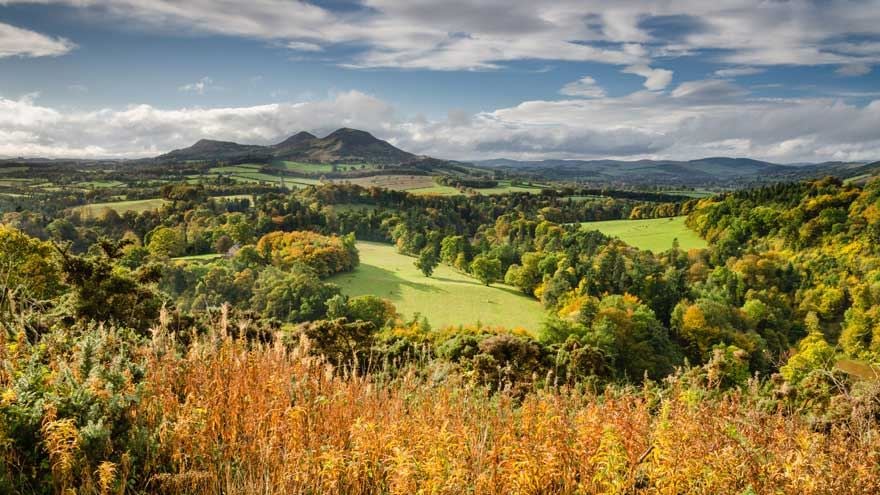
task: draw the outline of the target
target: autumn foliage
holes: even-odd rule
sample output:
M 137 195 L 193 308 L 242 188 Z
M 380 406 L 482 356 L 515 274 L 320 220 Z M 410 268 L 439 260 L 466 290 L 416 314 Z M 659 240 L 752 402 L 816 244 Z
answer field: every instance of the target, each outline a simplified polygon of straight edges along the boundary
M 493 494 L 594 493 L 757 493 L 862 494 L 880 491 L 880 438 L 874 410 L 854 408 L 850 417 L 820 432 L 806 417 L 763 402 L 756 382 L 730 393 L 680 372 L 661 383 L 646 382 L 642 387 L 612 387 L 599 391 L 581 387 L 543 387 L 516 397 L 504 390 L 492 395 L 464 373 L 451 372 L 438 363 L 425 362 L 405 368 L 399 374 L 359 373 L 350 365 L 333 366 L 314 353 L 307 338 L 286 346 L 281 339 L 259 344 L 234 337 L 238 330 L 223 317 L 212 331 L 186 347 L 165 327 L 156 328 L 151 338 L 121 353 L 123 341 L 115 331 L 95 328 L 72 349 L 49 354 L 44 386 L 72 392 L 116 420 L 116 434 L 99 442 L 86 413 L 50 394 L 40 416 L 33 418 L 38 451 L 47 451 L 53 490 L 57 493 L 344 493 L 355 494 L 470 493 Z M 15 377 L 28 374 L 26 340 L 0 343 L 0 390 L 4 390 L 0 409 L 0 478 L 22 476 L 28 454 L 10 448 L 11 427 L 23 428 L 13 411 L 28 408 L 31 398 L 16 395 Z
M 351 271 L 358 264 L 358 258 L 353 236 L 326 236 L 308 231 L 281 232 L 277 231 L 263 236 L 257 243 L 257 251 L 274 265 L 280 268 L 288 268 L 295 263 L 301 263 L 313 268 L 319 277 L 326 277 L 333 274 L 346 271 Z

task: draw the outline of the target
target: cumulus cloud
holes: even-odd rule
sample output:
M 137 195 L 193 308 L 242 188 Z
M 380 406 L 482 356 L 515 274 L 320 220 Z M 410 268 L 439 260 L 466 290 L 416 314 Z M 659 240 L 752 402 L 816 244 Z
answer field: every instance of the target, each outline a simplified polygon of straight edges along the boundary
M 404 117 L 385 101 L 359 91 L 347 91 L 316 100 L 245 107 L 160 109 L 146 104 L 89 111 L 64 110 L 40 105 L 35 95 L 18 99 L 0 98 L 0 156 L 131 157 L 151 156 L 190 145 L 201 137 L 269 145 L 303 129 L 322 135 L 342 126 L 364 129 L 411 152 L 453 159 L 475 159 L 505 156 L 515 158 L 664 158 L 683 159 L 719 155 L 746 156 L 784 162 L 839 160 L 875 160 L 880 158 L 880 99 L 859 107 L 834 98 L 790 99 L 751 99 L 742 89 L 726 80 L 684 82 L 669 93 L 642 91 L 619 97 L 576 98 L 553 101 L 529 101 L 510 107 L 472 114 L 453 109 L 446 118 Z
M 644 87 L 650 90 L 661 90 L 668 86 L 672 79 L 673 71 L 664 69 L 653 69 L 643 64 L 626 67 L 623 71 L 625 73 L 634 74 L 645 78 Z
M 589 76 L 586 76 L 576 81 L 568 83 L 559 90 L 560 94 L 570 96 L 590 98 L 600 98 L 605 96 L 606 94 L 603 88 L 599 86 L 595 79 Z
M 350 67 L 424 68 L 438 70 L 495 69 L 507 61 L 522 59 L 588 61 L 625 66 L 650 65 L 652 56 L 686 56 L 707 53 L 725 63 L 750 66 L 831 64 L 845 66 L 880 63 L 877 35 L 880 22 L 880 0 L 831 0 L 821 3 L 801 1 L 780 2 L 677 0 L 646 2 L 642 0 L 447 0 L 364 0 L 352 10 L 336 11 L 303 1 L 277 0 L 242 2 L 233 0 L 38 0 L 45 3 L 61 3 L 164 31 L 180 27 L 192 31 L 293 43 L 297 50 L 337 44 L 356 47 L 344 63 Z M 651 82 L 657 87 L 667 76 L 659 73 Z M 5 3 L 33 2 L 37 0 L 5 0 Z
M 76 47 L 74 43 L 63 38 L 55 38 L 0 22 L 0 58 L 17 56 L 22 57 L 34 57 L 57 56 L 68 53 Z
M 261 144 L 275 143 L 293 132 L 306 129 L 324 133 L 342 126 L 361 128 L 388 135 L 384 130 L 393 120 L 393 110 L 390 105 L 372 96 L 353 91 L 340 93 L 321 101 L 298 103 L 282 103 L 247 107 L 162 109 L 147 105 L 134 105 L 117 109 L 108 108 L 92 111 L 66 111 L 39 105 L 34 95 L 18 99 L 0 98 L 0 156 L 103 157 L 121 157 L 126 158 L 151 156 L 189 145 L 201 138 L 209 138 Z

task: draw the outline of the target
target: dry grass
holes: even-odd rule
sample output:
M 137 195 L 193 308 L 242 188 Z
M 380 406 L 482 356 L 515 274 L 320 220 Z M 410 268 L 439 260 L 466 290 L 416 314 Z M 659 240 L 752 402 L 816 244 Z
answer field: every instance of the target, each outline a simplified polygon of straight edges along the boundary
M 860 494 L 880 491 L 880 442 L 874 422 L 856 435 L 843 425 L 826 432 L 815 432 L 806 421 L 777 412 L 763 412 L 759 406 L 736 395 L 710 400 L 697 400 L 693 393 L 678 388 L 633 390 L 592 395 L 566 390 L 535 391 L 519 402 L 503 394 L 493 396 L 458 379 L 428 382 L 413 373 L 386 383 L 334 370 L 317 358 L 307 356 L 307 342 L 290 352 L 281 345 L 252 348 L 229 337 L 194 345 L 185 356 L 154 353 L 150 359 L 149 395 L 144 405 L 145 418 L 160 434 L 164 466 L 174 468 L 152 479 L 167 492 L 182 493 L 423 493 L 531 494 L 546 493 L 747 493 Z
M 278 494 L 563 494 L 782 494 L 864 494 L 880 492 L 880 441 L 877 418 L 870 413 L 819 431 L 805 418 L 764 406 L 756 389 L 723 395 L 711 390 L 687 387 L 675 377 L 662 387 L 648 384 L 642 388 L 612 388 L 597 394 L 564 388 L 535 390 L 518 399 L 504 393 L 492 394 L 439 363 L 426 363 L 392 379 L 382 373 L 360 377 L 310 354 L 307 340 L 295 345 L 251 343 L 228 336 L 225 314 L 213 334 L 201 337 L 183 350 L 162 328 L 137 353 L 146 371 L 140 398 L 125 415 L 152 433 L 150 446 L 146 451 L 105 453 L 117 461 L 85 459 L 80 441 L 83 426 L 45 409 L 39 448 L 48 454 L 55 493 Z M 10 387 L 12 375 L 4 373 L 23 363 L 25 342 L 0 339 L 0 387 Z M 17 454 L 0 445 L 0 461 L 14 467 Z M 104 388 L 92 378 L 87 383 L 97 391 Z M 140 459 L 131 471 L 129 459 Z

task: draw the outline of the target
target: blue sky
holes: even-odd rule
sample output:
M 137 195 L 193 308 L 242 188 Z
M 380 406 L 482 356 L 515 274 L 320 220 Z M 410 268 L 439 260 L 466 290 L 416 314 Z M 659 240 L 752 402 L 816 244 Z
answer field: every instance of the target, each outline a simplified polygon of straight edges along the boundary
M 0 0 L 0 156 L 144 156 L 187 145 L 202 137 L 269 143 L 303 129 L 321 133 L 342 126 L 359 126 L 414 152 L 453 158 L 693 158 L 710 155 L 749 156 L 782 162 L 880 159 L 880 69 L 880 3 L 820 1 L 754 2 L 737 0 L 640 2 L 452 0 L 446 2 L 377 0 L 308 3 L 280 0 L 241 3 L 228 0 L 176 2 L 169 0 Z

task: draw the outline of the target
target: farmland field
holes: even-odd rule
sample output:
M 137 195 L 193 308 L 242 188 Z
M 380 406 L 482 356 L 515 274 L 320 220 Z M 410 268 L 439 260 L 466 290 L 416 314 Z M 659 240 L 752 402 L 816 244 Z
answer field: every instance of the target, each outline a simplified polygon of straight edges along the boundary
M 164 200 L 160 198 L 128 201 L 109 202 L 107 203 L 96 203 L 77 207 L 86 217 L 94 217 L 98 215 L 106 209 L 111 209 L 120 214 L 130 211 L 138 213 L 156 209 L 160 207 L 164 204 Z
M 414 175 L 376 175 L 376 176 L 346 179 L 337 179 L 332 182 L 341 183 L 350 183 L 366 187 L 380 187 L 397 190 L 407 190 L 433 188 L 437 185 L 432 176 Z
M 258 164 L 242 164 L 238 165 L 210 168 L 209 174 L 201 175 L 189 176 L 189 179 L 197 181 L 203 178 L 209 179 L 218 177 L 216 175 L 224 175 L 240 183 L 271 183 L 279 186 L 281 182 L 281 176 L 269 174 L 260 171 L 263 166 Z M 284 183 L 289 188 L 299 188 L 310 185 L 320 184 L 320 181 L 316 179 L 293 177 L 284 177 Z
M 364 169 L 374 169 L 375 165 L 363 163 L 342 163 L 338 164 L 322 163 L 310 163 L 291 161 L 274 162 L 271 166 L 302 173 L 317 174 L 336 172 L 352 171 Z
M 672 248 L 673 239 L 677 239 L 682 250 L 686 250 L 694 248 L 705 248 L 708 244 L 685 225 L 685 217 L 676 217 L 642 220 L 619 220 L 595 222 L 585 222 L 580 225 L 587 229 L 598 230 L 607 235 L 619 238 L 628 244 L 638 248 L 659 252 Z
M 357 246 L 360 254 L 360 264 L 354 272 L 335 276 L 329 280 L 340 286 L 343 292 L 350 296 L 372 294 L 391 300 L 404 317 L 409 317 L 417 312 L 426 317 L 434 328 L 479 322 L 489 326 L 521 327 L 531 331 L 537 330 L 543 318 L 543 310 L 539 302 L 522 294 L 514 288 L 500 284 L 494 284 L 489 287 L 445 265 L 438 266 L 431 277 L 425 277 L 413 264 L 414 258 L 397 253 L 393 245 L 369 242 L 358 242 Z
M 497 187 L 489 188 L 475 189 L 478 193 L 486 195 L 497 194 L 503 194 L 519 192 L 524 192 L 533 194 L 537 194 L 541 192 L 542 186 L 534 185 L 529 186 L 525 185 L 513 185 L 508 181 L 500 181 Z
M 214 260 L 223 256 L 222 254 L 214 253 L 209 253 L 207 254 L 184 256 L 173 258 L 174 261 L 189 262 L 193 262 L 210 261 Z

